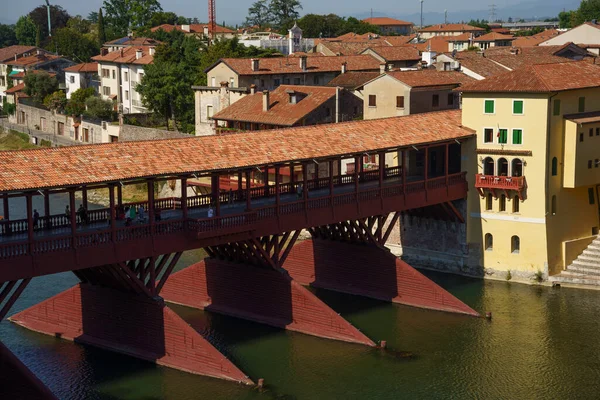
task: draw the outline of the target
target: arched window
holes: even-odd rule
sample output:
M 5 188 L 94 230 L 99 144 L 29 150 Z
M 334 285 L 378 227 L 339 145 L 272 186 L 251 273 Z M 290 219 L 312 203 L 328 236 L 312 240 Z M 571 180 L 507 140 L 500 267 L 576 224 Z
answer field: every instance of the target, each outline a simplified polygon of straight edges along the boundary
M 500 197 L 499 204 L 499 211 L 502 212 L 506 211 L 506 197 L 503 193 Z
M 485 236 L 485 249 L 486 251 L 490 251 L 493 250 L 493 237 L 491 234 L 487 233 Z
M 557 176 L 558 162 L 557 158 L 555 156 L 552 160 L 551 169 L 552 176 Z
M 504 158 L 499 158 L 497 164 L 498 166 L 497 171 L 497 175 L 500 176 L 508 176 L 508 163 L 506 159 Z
M 516 236 L 512 236 L 511 241 L 511 252 L 514 254 L 518 254 L 520 251 L 520 239 L 519 237 L 515 235 Z
M 483 163 L 484 175 L 494 176 L 494 160 L 490 157 L 486 157 L 488 158 L 485 158 Z
M 514 213 L 518 213 L 519 211 L 520 204 L 520 200 L 518 196 L 514 196 L 513 201 L 512 208 L 512 212 Z
M 523 164 L 521 160 L 517 158 L 516 158 L 512 160 L 512 176 L 515 177 L 519 177 L 523 176 Z
M 551 201 L 551 209 L 552 215 L 555 215 L 557 211 L 557 202 L 556 195 L 553 195 Z
M 491 211 L 493 207 L 493 201 L 492 194 L 490 193 L 488 193 L 486 199 L 486 209 L 487 211 Z

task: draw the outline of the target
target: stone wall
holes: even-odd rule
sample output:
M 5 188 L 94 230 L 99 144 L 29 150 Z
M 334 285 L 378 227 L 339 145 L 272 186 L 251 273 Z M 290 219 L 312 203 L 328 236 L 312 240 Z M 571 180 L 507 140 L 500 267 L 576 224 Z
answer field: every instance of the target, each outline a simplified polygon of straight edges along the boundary
M 169 131 L 151 128 L 142 127 L 130 125 L 122 125 L 120 130 L 119 141 L 134 141 L 151 140 L 166 139 L 187 137 L 191 137 L 191 135 L 174 131 Z

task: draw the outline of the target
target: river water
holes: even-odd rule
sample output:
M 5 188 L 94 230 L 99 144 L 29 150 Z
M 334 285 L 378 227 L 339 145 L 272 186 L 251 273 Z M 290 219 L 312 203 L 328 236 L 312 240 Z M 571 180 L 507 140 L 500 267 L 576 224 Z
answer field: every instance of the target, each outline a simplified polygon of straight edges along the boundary
M 427 272 L 427 275 L 476 310 L 494 312 L 491 320 L 418 309 L 321 290 L 316 291 L 317 295 L 345 318 L 376 341 L 388 340 L 388 351 L 308 336 L 237 319 L 177 306 L 170 306 L 186 321 L 209 336 L 211 342 L 254 380 L 263 377 L 268 385 L 265 391 L 221 380 L 188 374 L 128 357 L 32 332 L 5 321 L 0 322 L 0 339 L 61 399 L 291 399 L 596 399 L 600 397 L 600 291 L 554 288 L 479 280 Z M 9 314 L 13 314 L 71 287 L 78 282 L 71 272 L 33 279 Z M 184 253 L 177 268 L 182 268 L 201 259 L 201 251 Z M 67 198 L 57 197 L 55 206 L 62 211 Z M 20 208 L 15 206 L 15 219 Z

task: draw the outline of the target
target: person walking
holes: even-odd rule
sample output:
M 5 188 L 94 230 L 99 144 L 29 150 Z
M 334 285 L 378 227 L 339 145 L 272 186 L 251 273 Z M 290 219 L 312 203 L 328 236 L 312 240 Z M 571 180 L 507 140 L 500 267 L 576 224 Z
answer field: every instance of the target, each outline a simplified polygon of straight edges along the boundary
M 136 217 L 136 210 L 134 206 L 131 206 L 129 212 L 130 210 L 130 214 L 129 217 L 132 222 L 134 222 Z
M 209 206 L 207 215 L 209 219 L 214 217 L 214 212 L 212 206 Z
M 297 192 L 298 198 L 302 198 L 303 194 L 303 184 L 301 183 L 297 185 Z
M 69 222 L 71 218 L 71 211 L 69 205 L 66 205 L 65 210 L 65 217 L 66 217 Z
M 38 228 L 39 218 L 39 214 L 37 210 L 38 209 L 34 209 L 33 218 L 33 228 L 36 229 Z
M 80 205 L 77 211 L 77 215 L 79 216 L 80 223 L 83 224 L 85 223 L 85 211 L 83 205 L 84 204 L 80 204 Z
M 233 200 L 234 196 L 233 195 L 233 191 L 231 187 L 228 194 L 228 202 L 229 208 L 233 207 Z
M 139 209 L 138 210 L 138 220 L 141 222 L 145 222 L 145 215 L 144 217 L 145 210 L 143 206 L 144 205 L 140 205 Z

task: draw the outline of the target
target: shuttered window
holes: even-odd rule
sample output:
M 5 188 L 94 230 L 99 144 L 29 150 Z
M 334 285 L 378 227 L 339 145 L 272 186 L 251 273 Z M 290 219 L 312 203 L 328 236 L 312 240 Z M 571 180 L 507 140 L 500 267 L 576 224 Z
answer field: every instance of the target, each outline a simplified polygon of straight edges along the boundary
M 495 104 L 494 100 L 485 100 L 485 114 L 494 114 L 495 110 Z
M 506 144 L 507 142 L 508 130 L 506 129 L 500 129 L 499 131 L 498 138 L 499 138 L 498 142 L 502 144 Z
M 521 100 L 514 100 L 513 103 L 513 114 L 523 114 L 523 101 Z
M 396 99 L 396 107 L 399 108 L 404 108 L 404 96 L 397 96 Z
M 376 95 L 369 95 L 369 107 L 376 107 Z
M 522 130 L 520 129 L 513 129 L 513 144 L 518 144 L 518 145 L 522 144 Z

